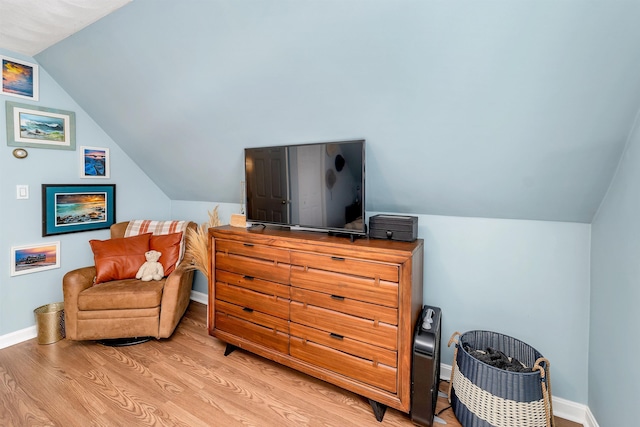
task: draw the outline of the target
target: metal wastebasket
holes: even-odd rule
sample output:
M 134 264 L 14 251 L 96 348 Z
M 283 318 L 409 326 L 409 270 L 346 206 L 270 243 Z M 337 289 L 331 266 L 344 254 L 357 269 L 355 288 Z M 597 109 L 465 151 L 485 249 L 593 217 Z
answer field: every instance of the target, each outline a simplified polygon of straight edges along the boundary
M 37 340 L 38 344 L 49 344 L 57 342 L 65 337 L 64 310 L 64 302 L 58 302 L 44 305 L 35 309 L 34 313 L 36 317 L 37 331 Z

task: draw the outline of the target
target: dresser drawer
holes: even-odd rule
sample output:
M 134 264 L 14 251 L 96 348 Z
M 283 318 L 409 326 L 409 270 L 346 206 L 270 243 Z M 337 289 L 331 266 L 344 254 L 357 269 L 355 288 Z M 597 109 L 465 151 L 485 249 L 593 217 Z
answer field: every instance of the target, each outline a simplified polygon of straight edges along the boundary
M 300 252 L 293 251 L 291 254 L 291 264 L 298 265 L 305 267 L 332 272 L 339 272 L 357 276 L 366 277 L 378 280 L 393 282 L 399 282 L 399 269 L 398 265 L 373 262 L 364 260 Z
M 263 245 L 246 242 L 240 242 L 222 239 L 215 239 L 215 248 L 216 252 L 222 252 L 230 254 L 243 255 L 252 258 L 275 262 L 288 264 L 290 261 L 290 252 L 289 250 Z
M 350 338 L 377 346 L 397 351 L 397 327 L 393 325 L 378 322 L 338 312 L 315 306 L 294 301 L 290 302 L 290 316 L 291 322 L 295 322 L 341 336 Z
M 386 307 L 344 297 L 340 295 L 330 294 L 307 290 L 302 288 L 292 287 L 290 290 L 290 298 L 295 301 L 316 306 L 362 318 L 373 320 L 375 322 L 381 322 L 393 325 L 397 325 L 398 317 L 398 308 Z
M 215 261 L 215 265 L 216 271 L 219 270 L 227 271 L 249 277 L 258 278 L 285 284 L 289 284 L 290 269 L 290 265 L 288 264 L 271 261 L 223 252 L 216 252 Z
M 398 308 L 398 284 L 394 282 L 380 281 L 371 278 L 327 271 L 293 265 L 290 272 L 291 282 L 292 286 L 303 288 L 328 294 L 351 299 L 394 308 Z
M 247 339 L 286 354 L 289 346 L 289 326 L 286 320 L 271 316 L 255 311 L 251 312 L 245 311 L 242 307 L 227 303 L 223 301 L 216 300 L 215 329 L 217 329 Z
M 394 368 L 397 367 L 397 352 L 385 349 L 366 343 L 313 328 L 296 323 L 289 323 L 290 335 L 328 347 L 365 359 L 370 360 L 375 363 L 380 363 Z
M 355 356 L 318 344 L 292 336 L 290 339 L 290 352 L 291 356 L 298 358 L 316 366 L 320 366 L 348 377 L 382 389 L 392 393 L 397 392 L 397 369 L 380 363 L 375 363 L 370 360 L 365 359 Z
M 222 300 L 239 306 L 243 308 L 246 313 L 252 310 L 285 319 L 289 319 L 289 300 L 281 297 L 260 293 L 249 289 L 228 284 L 224 282 L 216 282 L 215 291 L 216 300 Z
M 256 278 L 252 276 L 242 275 L 221 270 L 216 270 L 215 275 L 217 282 L 224 282 L 236 286 L 252 290 L 264 294 L 280 297 L 285 299 L 289 299 L 290 290 L 290 286 L 283 284 Z

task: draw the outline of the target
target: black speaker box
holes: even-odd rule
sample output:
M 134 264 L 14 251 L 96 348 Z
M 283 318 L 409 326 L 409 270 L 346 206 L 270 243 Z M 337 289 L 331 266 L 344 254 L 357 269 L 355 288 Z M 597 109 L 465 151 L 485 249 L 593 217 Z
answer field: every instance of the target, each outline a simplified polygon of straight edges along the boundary
M 379 214 L 369 218 L 369 237 L 379 239 L 386 239 L 411 242 L 417 240 L 418 226 L 418 217 L 412 216 Z

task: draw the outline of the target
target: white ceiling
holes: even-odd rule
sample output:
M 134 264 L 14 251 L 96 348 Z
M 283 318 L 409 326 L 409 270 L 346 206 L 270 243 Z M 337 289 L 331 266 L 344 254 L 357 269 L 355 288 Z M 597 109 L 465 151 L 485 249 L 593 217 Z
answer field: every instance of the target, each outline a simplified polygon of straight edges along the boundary
M 38 53 L 116 10 L 133 0 L 0 0 L 0 48 L 27 55 L 32 56 Z

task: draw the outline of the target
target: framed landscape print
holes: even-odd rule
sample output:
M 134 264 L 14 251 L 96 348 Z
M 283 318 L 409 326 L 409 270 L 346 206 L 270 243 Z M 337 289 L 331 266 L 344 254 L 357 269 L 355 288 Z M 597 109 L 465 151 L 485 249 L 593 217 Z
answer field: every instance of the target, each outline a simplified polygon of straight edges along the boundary
M 109 149 L 96 147 L 80 146 L 80 178 L 110 178 L 110 164 Z
M 31 245 L 15 246 L 11 248 L 11 270 L 10 275 L 13 276 L 60 268 L 60 241 Z
M 39 83 L 39 65 L 0 55 L 0 61 L 2 76 L 2 81 L 1 94 L 30 100 L 34 101 L 38 101 Z
M 75 116 L 74 112 L 6 101 L 7 145 L 11 146 L 68 150 L 75 150 L 76 146 L 75 137 Z
M 100 185 L 82 184 L 42 184 L 42 213 L 43 237 L 52 235 L 106 229 L 115 223 L 116 210 L 115 205 L 115 184 Z

